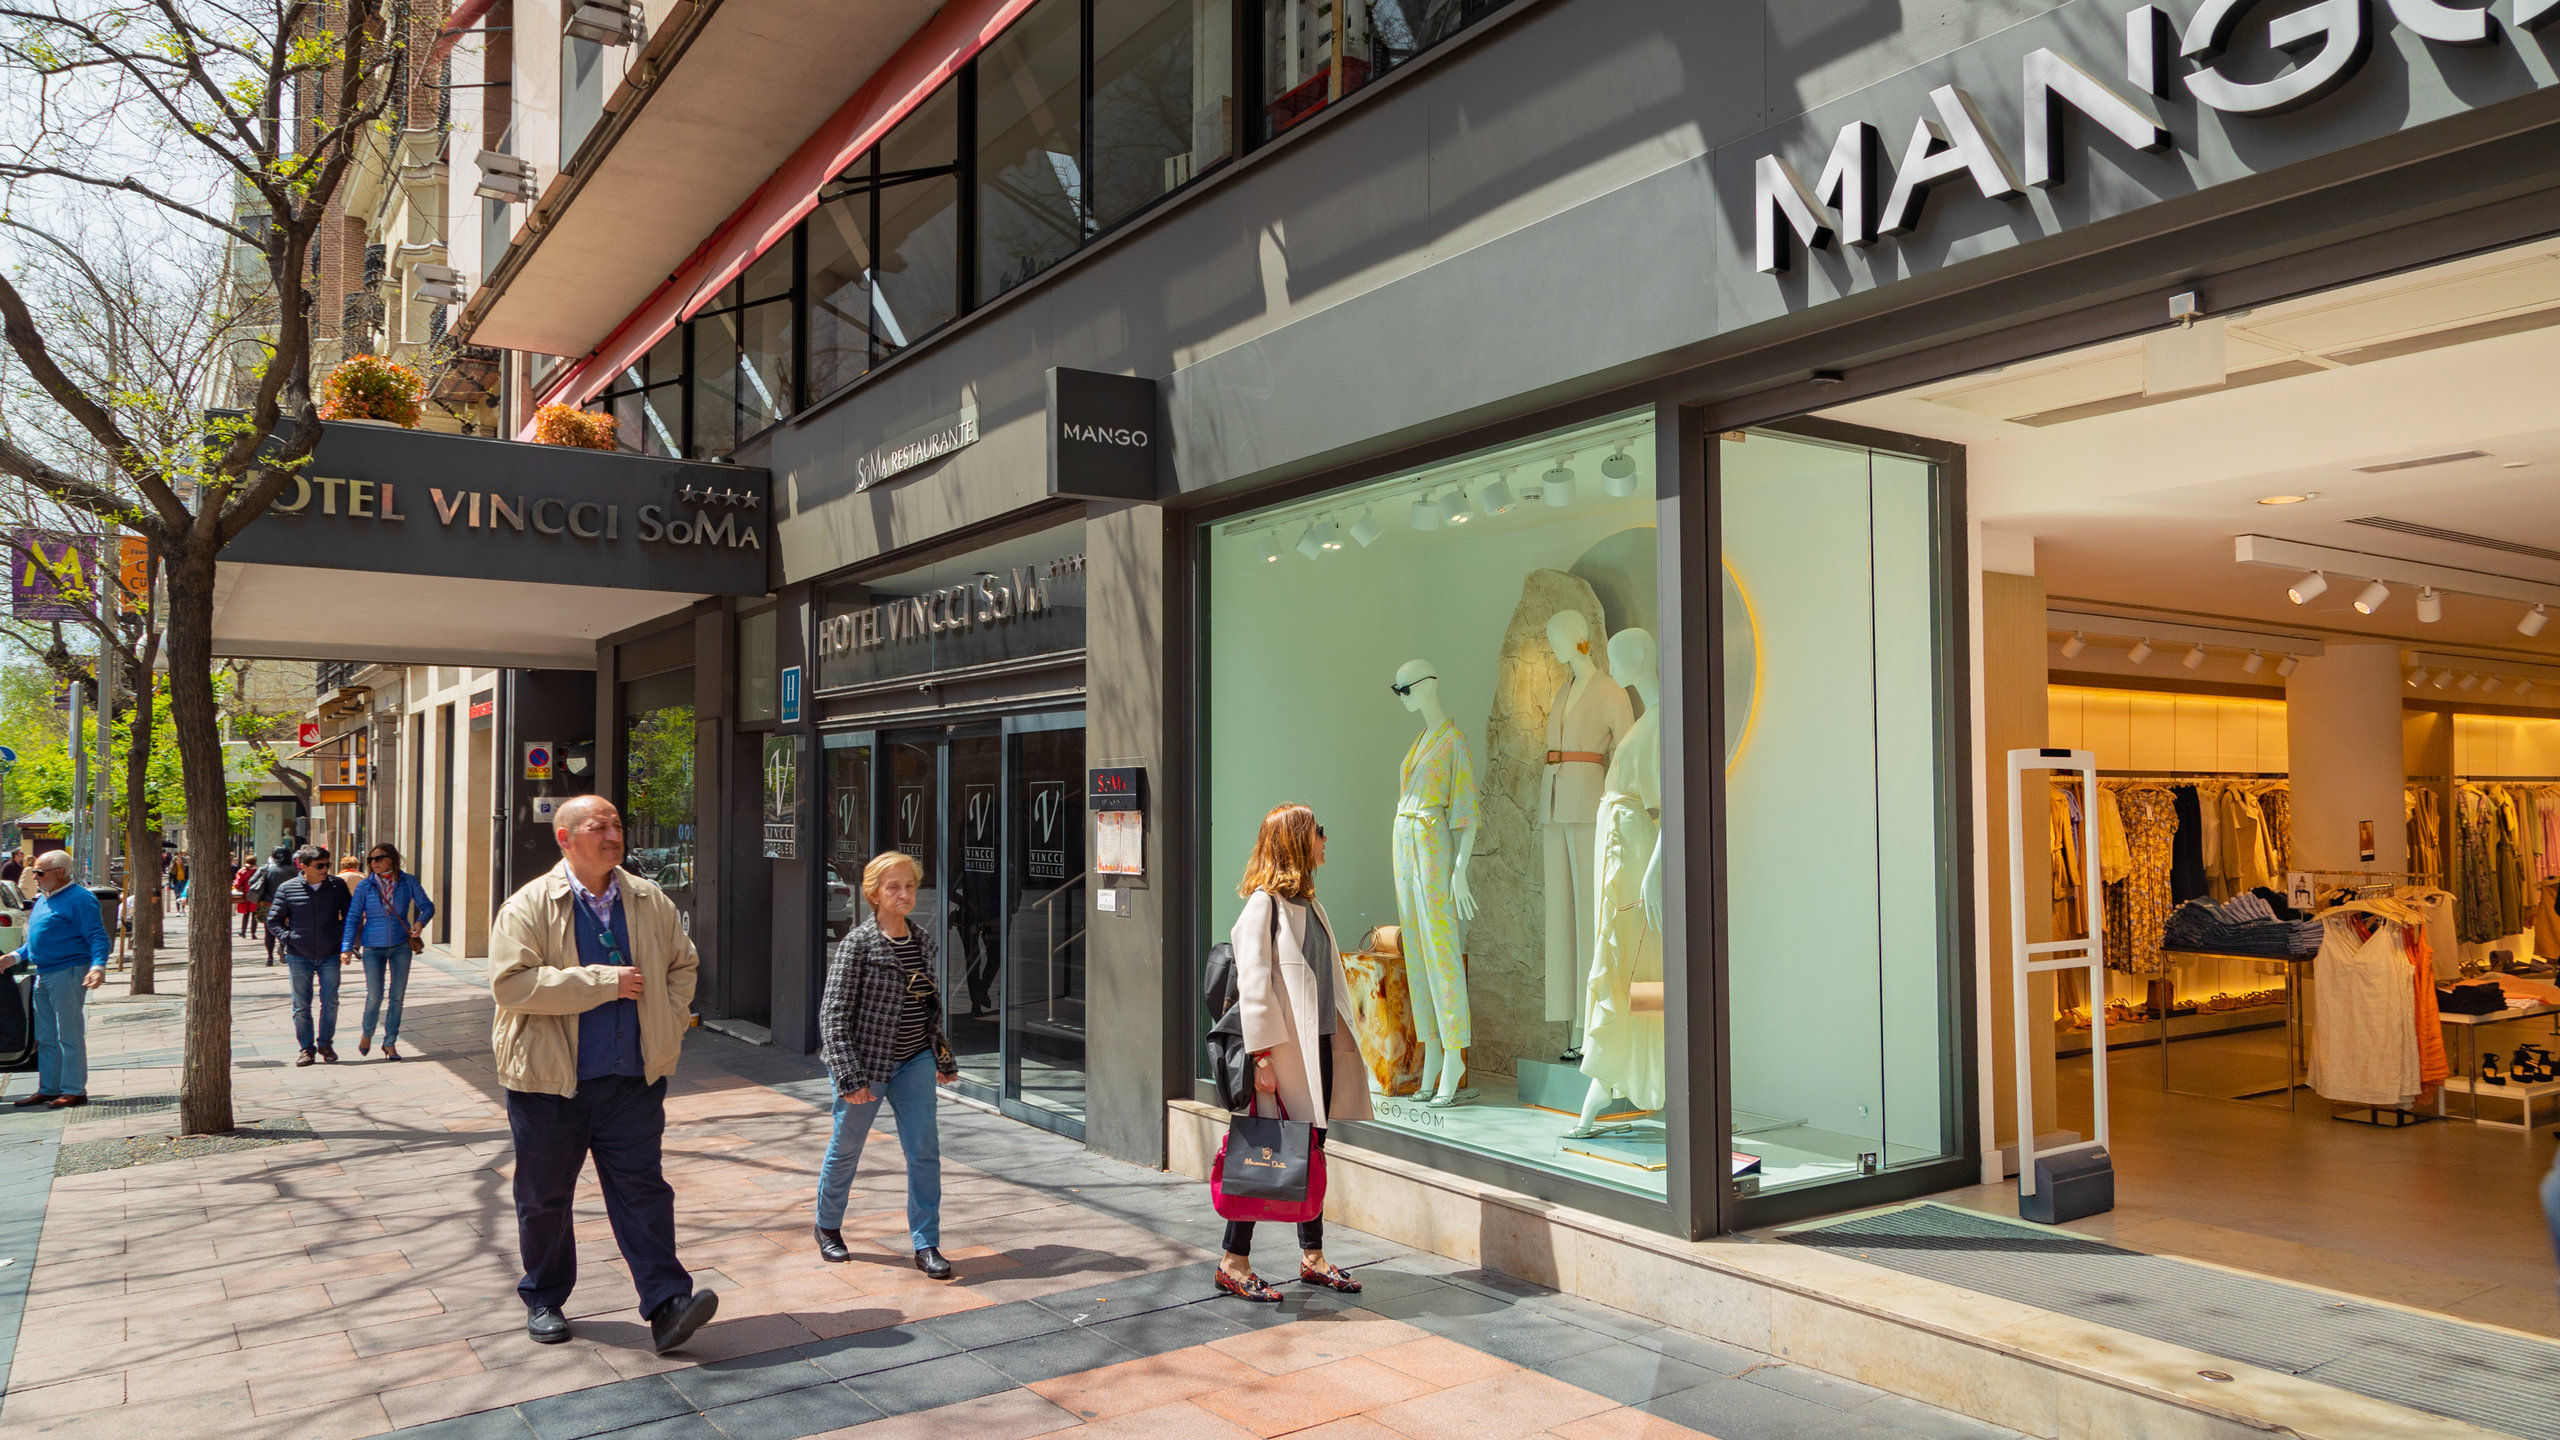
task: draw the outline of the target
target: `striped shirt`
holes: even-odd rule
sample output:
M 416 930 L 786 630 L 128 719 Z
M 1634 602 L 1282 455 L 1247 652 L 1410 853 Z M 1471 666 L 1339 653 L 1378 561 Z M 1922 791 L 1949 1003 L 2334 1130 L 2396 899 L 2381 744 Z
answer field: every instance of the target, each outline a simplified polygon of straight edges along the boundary
M 933 977 L 925 965 L 922 947 L 912 931 L 906 936 L 887 940 L 889 951 L 899 965 L 903 981 L 903 999 L 891 1054 L 893 1064 L 902 1064 L 930 1047 L 931 1025 L 939 994 Z

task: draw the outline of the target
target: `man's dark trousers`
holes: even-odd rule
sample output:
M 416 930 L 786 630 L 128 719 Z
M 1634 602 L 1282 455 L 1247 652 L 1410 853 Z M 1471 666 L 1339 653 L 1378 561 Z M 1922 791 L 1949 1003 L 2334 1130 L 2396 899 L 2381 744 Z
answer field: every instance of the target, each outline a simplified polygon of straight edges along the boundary
M 513 1188 L 525 1273 L 517 1288 L 526 1307 L 565 1308 L 577 1278 L 572 1196 L 587 1155 L 593 1154 L 610 1225 L 638 1292 L 641 1314 L 651 1315 L 668 1300 L 690 1295 L 694 1287 L 676 1252 L 673 1191 L 663 1178 L 661 1155 L 666 1081 L 649 1084 L 633 1076 L 606 1076 L 580 1080 L 575 1098 L 511 1091 L 506 1092 L 516 1160 Z

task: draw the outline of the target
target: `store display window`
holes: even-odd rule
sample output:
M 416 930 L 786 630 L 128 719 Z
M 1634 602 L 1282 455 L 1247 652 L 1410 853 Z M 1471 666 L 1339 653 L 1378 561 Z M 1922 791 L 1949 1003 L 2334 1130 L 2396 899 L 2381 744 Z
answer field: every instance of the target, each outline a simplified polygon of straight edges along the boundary
M 1943 466 L 1855 443 L 1755 430 L 1713 442 L 1724 577 L 1726 940 L 1733 1140 L 1737 1190 L 1750 1195 L 1874 1174 L 1955 1154 L 1956 900 L 1947 889 L 1956 868 L 1955 802 L 1947 793 L 1946 622 L 1942 609 Z
M 1216 522 L 1206 528 L 1203 895 L 1209 940 L 1225 938 L 1244 905 L 1235 891 L 1263 815 L 1285 801 L 1311 806 L 1330 846 L 1316 885 L 1339 951 L 1376 1127 L 1656 1198 L 1666 1193 L 1664 916 L 1678 889 L 1659 874 L 1661 815 L 1676 780 L 1662 759 L 1661 594 L 1652 412 L 1648 411 Z

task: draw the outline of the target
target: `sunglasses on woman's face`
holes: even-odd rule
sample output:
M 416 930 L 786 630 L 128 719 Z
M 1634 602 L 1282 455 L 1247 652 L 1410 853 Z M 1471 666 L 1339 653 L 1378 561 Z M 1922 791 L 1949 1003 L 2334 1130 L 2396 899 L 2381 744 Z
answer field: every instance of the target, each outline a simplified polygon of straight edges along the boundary
M 1428 675 L 1407 683 L 1398 684 L 1391 682 L 1390 688 L 1398 697 L 1409 697 L 1415 688 L 1426 681 L 1437 680 L 1437 675 Z
M 1326 832 L 1324 827 L 1320 823 L 1315 829 L 1315 837 L 1321 840 L 1326 839 Z

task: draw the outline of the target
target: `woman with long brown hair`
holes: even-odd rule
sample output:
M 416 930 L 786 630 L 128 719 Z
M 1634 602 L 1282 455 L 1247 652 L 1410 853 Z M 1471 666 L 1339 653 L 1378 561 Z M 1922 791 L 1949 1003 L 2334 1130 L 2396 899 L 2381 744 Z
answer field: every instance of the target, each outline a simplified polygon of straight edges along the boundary
M 1370 1118 L 1364 1066 L 1354 1041 L 1349 989 L 1326 913 L 1315 897 L 1315 873 L 1325 861 L 1326 838 L 1310 807 L 1288 802 L 1272 809 L 1262 821 L 1239 891 L 1247 902 L 1231 933 L 1243 1046 L 1253 1054 L 1256 1092 L 1275 1094 L 1288 1118 L 1311 1122 L 1319 1149 L 1329 1120 Z M 1215 1288 L 1248 1300 L 1275 1304 L 1283 1297 L 1255 1275 L 1250 1262 L 1253 1223 L 1229 1221 Z M 1300 1281 L 1347 1293 L 1359 1293 L 1361 1284 L 1325 1259 L 1321 1217 L 1299 1224 Z

